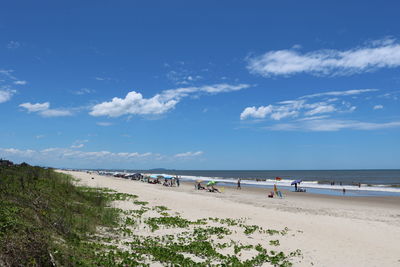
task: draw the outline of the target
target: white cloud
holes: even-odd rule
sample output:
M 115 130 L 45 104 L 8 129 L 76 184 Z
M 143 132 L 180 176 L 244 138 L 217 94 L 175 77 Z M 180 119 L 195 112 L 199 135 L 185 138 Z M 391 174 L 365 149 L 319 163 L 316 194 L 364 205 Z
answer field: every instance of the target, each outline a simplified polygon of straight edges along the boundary
M 16 80 L 16 78 L 12 73 L 15 71 L 13 70 L 0 69 L 0 75 L 2 75 L 6 77 L 11 80 Z
M 185 87 L 174 89 L 166 90 L 150 98 L 144 98 L 139 92 L 132 91 L 127 94 L 125 98 L 114 97 L 110 102 L 105 102 L 95 105 L 89 114 L 93 116 L 102 116 L 117 117 L 130 114 L 135 115 L 153 115 L 162 114 L 174 108 L 184 97 L 193 96 L 197 96 L 202 93 L 213 94 L 236 91 L 250 87 L 250 85 L 246 84 L 231 85 L 223 83 L 224 84 L 219 84 L 197 87 Z
M 20 47 L 21 46 L 19 42 L 17 41 L 9 41 L 8 45 L 7 43 L 7 48 L 10 49 L 16 49 Z
M 51 148 L 40 150 L 22 150 L 13 148 L 9 148 L 5 149 L 0 147 L 0 152 L 5 155 L 15 155 L 27 157 L 37 157 L 42 158 L 44 157 L 49 158 L 53 157 L 60 158 L 70 158 L 88 160 L 104 159 L 121 160 L 128 160 L 132 158 L 145 157 L 151 156 L 153 153 L 143 153 L 143 154 L 135 152 L 127 153 L 123 152 L 115 153 L 107 151 L 99 151 L 89 152 L 77 150 L 73 150 L 66 148 Z M 78 145 L 75 148 L 83 147 Z
M 308 120 L 304 120 L 296 122 L 277 124 L 270 126 L 264 128 L 276 131 L 325 131 L 325 132 L 332 131 L 337 131 L 345 129 L 362 130 L 373 130 L 386 129 L 391 128 L 400 127 L 400 121 L 389 122 L 379 123 L 365 122 L 350 120 L 343 120 L 327 119 L 317 118 L 311 119 Z
M 18 106 L 25 108 L 29 113 L 33 112 L 37 112 L 42 111 L 49 109 L 50 105 L 50 103 L 49 102 L 45 102 L 43 103 L 35 103 L 37 104 L 25 103 L 21 104 Z
M 72 145 L 71 148 L 80 148 L 84 147 L 84 144 L 75 144 L 77 145 Z
M 312 105 L 315 106 L 314 108 L 306 112 L 305 115 L 310 116 L 311 116 L 322 113 L 328 113 L 336 111 L 336 109 L 334 106 L 330 104 L 328 105 L 324 103 L 319 103 Z
M 27 83 L 27 81 L 22 80 L 21 80 L 14 81 L 14 84 L 17 85 L 26 85 Z
M 77 149 L 75 148 L 81 148 L 85 146 L 85 143 L 89 142 L 89 140 L 76 140 L 71 146 L 71 148 Z
M 174 157 L 181 158 L 188 158 L 202 155 L 203 153 L 202 151 L 198 151 L 196 152 L 189 152 L 179 153 L 175 155 L 174 156 Z
M 384 98 L 396 101 L 400 99 L 400 91 L 394 91 L 392 92 L 386 93 L 378 96 L 381 98 Z
M 6 102 L 10 100 L 15 93 L 16 95 L 17 91 L 12 88 L 16 85 L 23 85 L 27 83 L 27 82 L 22 80 L 18 80 L 14 75 L 14 70 L 0 69 L 0 103 Z
M 277 111 L 271 114 L 271 118 L 275 120 L 280 120 L 284 118 L 291 117 L 297 117 L 299 114 L 300 113 L 296 110 L 288 110 L 284 109 L 280 111 Z
M 310 98 L 328 96 L 344 96 L 355 95 L 369 92 L 373 92 L 380 91 L 377 89 L 352 89 L 354 90 L 338 91 L 334 91 L 319 93 L 308 95 L 306 95 L 299 98 L 301 99 L 306 98 Z M 338 99 L 336 98 L 332 98 L 331 101 L 335 101 Z
M 112 123 L 108 122 L 97 122 L 96 124 L 100 126 L 107 127 L 113 125 Z
M 136 152 L 122 152 L 98 151 L 86 151 L 78 150 L 83 147 L 78 144 L 71 148 L 48 148 L 40 150 L 9 148 L 0 148 L 0 157 L 8 158 L 12 160 L 25 161 L 35 164 L 56 165 L 60 166 L 64 164 L 86 166 L 92 165 L 95 163 L 100 163 L 104 166 L 111 163 L 129 163 L 141 161 L 153 162 L 156 160 L 179 160 L 189 159 L 203 154 L 203 151 L 181 153 L 174 155 L 162 155 L 157 153 L 147 152 L 142 153 Z
M 240 116 L 241 120 L 252 118 L 257 119 L 269 118 L 273 121 L 278 121 L 287 118 L 283 123 L 276 123 L 263 128 L 270 130 L 279 131 L 337 131 L 346 129 L 357 130 L 374 130 L 400 127 L 400 121 L 384 122 L 367 122 L 342 118 L 348 114 L 355 111 L 357 107 L 346 100 L 340 100 L 342 98 L 357 94 L 379 91 L 375 89 L 363 89 L 359 90 L 336 91 L 303 96 L 294 100 L 282 101 L 272 105 L 256 107 L 248 107 L 244 109 Z M 383 108 L 383 105 L 376 105 L 373 109 L 378 109 Z M 310 102 L 319 97 L 319 102 Z M 330 96 L 336 96 L 333 100 Z M 333 118 L 335 114 L 338 118 Z
M 372 71 L 381 68 L 391 68 L 400 66 L 400 44 L 394 40 L 390 39 L 383 39 L 358 47 L 348 50 L 338 51 L 340 50 L 318 50 L 302 54 L 295 49 L 271 51 L 262 55 L 248 58 L 248 63 L 247 67 L 251 73 L 259 74 L 265 77 L 278 76 L 288 76 L 301 73 L 308 73 L 314 75 L 334 76 L 337 75 L 349 75 L 357 73 Z
M 97 76 L 99 77 L 94 77 L 95 80 L 102 81 L 112 81 L 113 79 L 109 77 L 103 77 Z
M 95 105 L 89 115 L 96 116 L 101 116 L 118 117 L 127 114 L 137 114 L 141 115 L 152 114 L 162 114 L 175 107 L 178 101 L 174 100 L 164 101 L 157 95 L 149 99 L 143 98 L 142 94 L 133 91 L 128 93 L 124 99 L 115 97 L 109 102 L 104 102 L 100 104 Z
M 12 97 L 17 91 L 15 90 L 11 90 L 7 89 L 5 90 L 0 90 L 0 103 L 3 103 L 9 101 Z
M 45 110 L 38 113 L 44 117 L 56 117 L 67 116 L 71 116 L 72 114 L 72 112 L 68 110 L 54 109 L 47 109 L 49 110 Z
M 78 90 L 73 92 L 74 94 L 79 95 L 83 95 L 93 93 L 96 91 L 88 88 L 82 88 Z
M 354 111 L 356 107 L 351 105 L 351 103 L 344 101 L 339 102 L 339 97 L 343 97 L 358 94 L 379 91 L 376 89 L 356 89 L 358 90 L 337 91 L 333 91 L 302 96 L 297 99 L 278 102 L 277 104 L 257 107 L 246 107 L 240 115 L 240 119 L 243 120 L 252 118 L 257 119 L 263 119 L 269 117 L 273 120 L 280 120 L 286 118 L 293 118 L 301 116 L 307 117 L 322 114 L 338 112 L 343 113 L 349 113 Z M 309 103 L 313 98 L 323 98 L 321 101 Z M 332 96 L 337 96 L 334 98 L 328 98 Z
M 323 115 L 319 116 L 314 116 L 301 118 L 296 120 L 297 121 L 306 121 L 311 120 L 324 119 L 330 117 L 327 115 Z
M 202 76 L 193 74 L 189 71 L 185 69 L 182 66 L 178 69 L 180 70 L 170 70 L 166 75 L 167 79 L 173 82 L 178 85 L 185 85 L 192 84 L 192 83 L 203 79 L 203 77 Z
M 28 113 L 37 113 L 43 117 L 54 117 L 67 116 L 71 116 L 72 114 L 73 113 L 69 110 L 63 109 L 50 109 L 50 104 L 49 102 L 46 102 L 42 103 L 38 103 L 34 104 L 30 103 L 25 103 L 18 105 L 21 107 L 26 109 Z
M 255 118 L 261 119 L 266 117 L 266 116 L 272 112 L 273 107 L 270 105 L 266 106 L 262 106 L 258 107 L 258 108 L 254 106 L 245 108 L 243 112 L 241 113 L 240 118 L 242 120 L 243 120 L 250 117 Z

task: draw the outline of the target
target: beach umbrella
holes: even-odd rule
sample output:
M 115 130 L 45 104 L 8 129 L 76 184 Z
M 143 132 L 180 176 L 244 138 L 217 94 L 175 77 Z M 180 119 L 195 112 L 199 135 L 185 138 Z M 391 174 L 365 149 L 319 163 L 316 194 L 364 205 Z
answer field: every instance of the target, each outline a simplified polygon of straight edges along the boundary
M 301 183 L 303 181 L 301 179 L 297 179 L 299 180 L 292 181 L 291 185 L 293 185 Z
M 278 181 L 279 181 L 283 179 L 280 177 L 275 177 L 275 180 Z
M 170 175 L 164 175 L 163 178 L 166 179 L 171 179 L 174 177 Z
M 215 181 L 209 181 L 207 184 L 207 186 L 214 185 L 218 183 Z
M 156 179 L 159 178 L 158 175 L 150 175 L 150 178 Z

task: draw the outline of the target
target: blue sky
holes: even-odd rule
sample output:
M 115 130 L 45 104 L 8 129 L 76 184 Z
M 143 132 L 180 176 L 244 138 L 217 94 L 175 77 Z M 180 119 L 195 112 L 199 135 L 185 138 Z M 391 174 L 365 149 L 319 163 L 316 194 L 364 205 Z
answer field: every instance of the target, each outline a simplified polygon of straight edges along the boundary
M 93 168 L 154 168 L 159 167 L 181 169 L 328 169 L 399 168 L 400 146 L 400 24 L 399 1 L 279 1 L 4 1 L 0 10 L 0 156 L 19 162 L 60 167 Z

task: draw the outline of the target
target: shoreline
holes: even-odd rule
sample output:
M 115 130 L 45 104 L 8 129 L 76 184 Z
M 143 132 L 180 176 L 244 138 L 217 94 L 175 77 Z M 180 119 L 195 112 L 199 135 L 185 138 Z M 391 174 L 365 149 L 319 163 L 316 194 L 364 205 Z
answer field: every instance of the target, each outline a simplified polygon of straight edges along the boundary
M 193 182 L 182 182 L 180 187 L 166 187 L 159 184 L 150 184 L 121 178 L 117 178 L 79 172 L 64 172 L 72 175 L 80 180 L 79 184 L 95 187 L 106 187 L 124 193 L 138 194 L 140 200 L 147 201 L 153 205 L 163 205 L 189 219 L 194 220 L 205 217 L 232 218 L 247 218 L 249 223 L 265 228 L 280 229 L 288 226 L 291 234 L 281 240 L 280 248 L 290 251 L 300 249 L 303 253 L 303 260 L 293 266 L 350 266 L 394 266 L 400 263 L 400 248 L 397 243 L 400 238 L 400 198 L 394 197 L 340 197 L 289 192 L 282 190 L 285 198 L 267 198 L 265 189 L 245 187 L 241 190 L 231 187 L 223 187 L 223 193 L 211 193 L 200 190 L 194 190 Z
M 345 189 L 346 193 L 343 195 L 350 196 L 362 197 L 369 196 L 391 196 L 400 197 L 400 186 L 376 184 L 377 185 L 363 184 L 356 185 L 352 184 L 337 184 L 321 183 L 321 181 L 312 181 L 304 180 L 299 185 L 299 187 L 306 189 L 308 193 L 316 194 L 329 195 L 342 196 Z M 257 180 L 255 179 L 241 178 L 241 184 L 244 186 L 257 187 L 267 189 L 273 188 L 275 184 L 281 189 L 290 191 L 294 187 L 290 184 L 294 179 L 282 179 L 278 181 L 274 179 L 261 179 Z M 178 175 L 181 181 L 194 182 L 197 180 L 201 180 L 204 182 L 215 181 L 224 186 L 231 186 L 235 187 L 237 183 L 237 179 L 231 178 L 212 177 L 183 175 Z M 123 172 L 99 171 L 101 175 L 112 175 L 119 174 L 132 175 L 135 173 Z M 156 174 L 142 172 L 143 175 L 148 176 L 154 175 L 169 176 L 177 176 L 175 175 L 162 173 Z

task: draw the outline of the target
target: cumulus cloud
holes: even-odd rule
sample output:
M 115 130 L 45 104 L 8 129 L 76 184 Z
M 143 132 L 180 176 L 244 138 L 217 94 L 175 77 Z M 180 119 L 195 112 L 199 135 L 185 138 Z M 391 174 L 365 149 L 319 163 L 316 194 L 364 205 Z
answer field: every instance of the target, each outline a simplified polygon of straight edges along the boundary
M 277 104 L 257 107 L 254 106 L 245 108 L 240 115 L 240 119 L 243 120 L 252 118 L 255 119 L 264 119 L 268 117 L 273 120 L 280 120 L 286 118 L 295 118 L 301 116 L 305 117 L 337 112 L 352 112 L 357 108 L 346 101 L 338 102 L 339 97 L 354 95 L 370 92 L 379 91 L 376 89 L 356 89 L 358 90 L 336 91 L 325 92 L 302 96 L 297 99 L 278 102 Z M 323 100 L 320 101 L 309 103 L 314 98 L 320 98 Z M 332 96 L 336 96 L 336 98 L 328 98 Z
M 18 106 L 25 108 L 29 113 L 33 112 L 37 112 L 49 109 L 50 105 L 49 102 L 44 102 L 46 103 L 35 103 L 37 104 L 25 103 L 21 104 Z
M 248 58 L 248 63 L 247 68 L 252 73 L 261 75 L 265 77 L 278 76 L 288 76 L 303 73 L 307 73 L 313 75 L 334 76 L 341 75 L 348 75 L 376 70 L 382 68 L 392 68 L 400 66 L 400 43 L 392 39 L 383 39 L 366 44 L 362 46 L 347 50 L 337 50 L 327 49 L 314 51 L 306 53 L 301 53 L 295 49 L 271 51 L 261 55 Z
M 29 103 L 25 103 L 18 105 L 21 107 L 25 109 L 29 113 L 37 113 L 43 117 L 54 117 L 67 116 L 71 116 L 72 114 L 73 113 L 69 110 L 63 109 L 50 109 L 50 102 L 38 103 L 33 104 L 28 102 Z
M 3 103 L 9 101 L 12 97 L 17 91 L 15 90 L 5 89 L 7 90 L 0 90 L 0 103 Z
M 375 105 L 373 108 L 374 110 L 383 109 L 383 105 Z
M 163 101 L 158 94 L 151 98 L 147 99 L 142 96 L 142 94 L 132 91 L 127 94 L 125 98 L 121 98 L 115 97 L 109 102 L 104 102 L 100 104 L 95 105 L 89 115 L 96 116 L 101 116 L 118 117 L 127 114 L 135 114 L 139 115 L 154 114 L 161 114 L 175 107 L 178 102 L 179 101 L 175 100 Z
M 214 94 L 226 92 L 236 91 L 250 87 L 250 85 L 246 84 L 231 85 L 223 83 L 224 84 L 219 84 L 196 87 L 185 87 L 174 89 L 166 90 L 150 98 L 144 98 L 142 94 L 134 91 L 128 93 L 125 98 L 114 97 L 111 101 L 98 104 L 94 106 L 89 114 L 93 116 L 100 116 L 117 117 L 128 114 L 135 115 L 156 115 L 165 113 L 173 108 L 184 98 L 190 96 L 197 96 L 202 93 L 210 94 Z
M 181 158 L 188 158 L 202 155 L 203 153 L 202 151 L 198 151 L 196 152 L 189 152 L 179 153 L 175 155 L 174 156 L 174 157 Z
M 240 119 L 243 120 L 250 117 L 255 118 L 261 119 L 266 117 L 266 116 L 272 112 L 273 108 L 272 104 L 267 106 L 262 106 L 258 107 L 258 108 L 254 106 L 252 107 L 248 107 L 244 109 L 240 116 Z
M 240 119 L 243 120 L 250 118 L 259 119 L 263 119 L 269 116 L 273 120 L 280 120 L 286 118 L 291 118 L 300 116 L 303 113 L 304 116 L 312 116 L 318 114 L 325 113 L 329 113 L 333 112 L 337 110 L 334 105 L 323 102 L 318 102 L 309 104 L 304 100 L 292 100 L 290 101 L 286 101 L 280 102 L 276 105 L 272 105 L 256 107 L 248 107 L 244 109 L 240 116 Z

